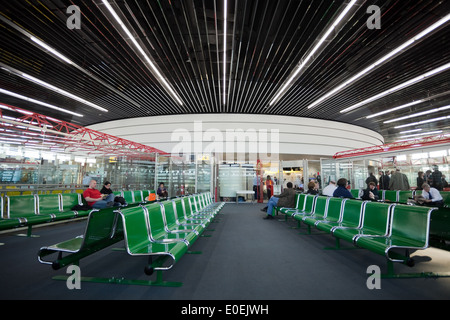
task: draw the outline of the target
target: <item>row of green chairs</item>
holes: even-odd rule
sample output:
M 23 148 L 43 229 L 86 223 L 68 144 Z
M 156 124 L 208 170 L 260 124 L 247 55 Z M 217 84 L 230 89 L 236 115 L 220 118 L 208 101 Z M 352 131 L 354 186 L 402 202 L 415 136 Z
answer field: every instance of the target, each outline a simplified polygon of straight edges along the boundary
M 74 206 L 78 205 L 82 206 L 85 202 L 81 194 L 77 193 L 62 193 L 58 194 L 49 194 L 10 196 L 0 197 L 1 207 L 0 230 L 5 230 L 20 227 L 28 227 L 28 235 L 31 235 L 31 230 L 33 225 L 68 219 L 87 216 L 92 210 L 71 210 Z M 149 194 L 154 193 L 154 190 L 141 190 L 137 191 L 127 191 L 115 192 L 116 195 L 123 196 L 128 204 L 133 204 L 143 202 L 147 199 Z
M 407 203 L 409 199 L 413 198 L 417 195 L 421 195 L 422 191 L 420 190 L 379 190 L 380 200 L 388 202 Z M 446 206 L 450 206 L 450 192 L 446 191 L 440 191 L 440 193 L 444 199 L 444 203 Z M 350 190 L 352 194 L 356 199 L 360 199 L 362 195 L 363 191 L 359 189 Z
M 385 256 L 388 264 L 388 273 L 384 276 L 389 277 L 400 276 L 394 275 L 393 262 L 399 262 L 412 266 L 415 262 L 409 257 L 410 250 L 420 250 L 428 248 L 431 212 L 437 208 L 399 204 L 365 201 L 300 194 L 297 197 L 297 207 L 292 209 L 288 208 L 278 208 L 279 211 L 307 226 L 309 235 L 312 227 L 332 235 L 336 240 L 336 249 L 340 249 L 340 239 L 351 243 L 356 247 L 364 248 L 381 255 Z
M 132 256 L 148 256 L 149 260 L 144 270 L 148 276 L 157 271 L 157 281 L 127 280 L 121 279 L 119 283 L 128 284 L 153 285 L 180 285 L 176 283 L 163 282 L 161 272 L 172 268 L 175 263 L 185 254 L 192 245 L 202 234 L 222 207 L 224 203 L 213 203 L 209 193 L 202 194 L 131 207 L 111 208 L 104 210 L 91 212 L 88 219 L 85 234 L 67 241 L 40 249 L 38 255 L 39 262 L 51 265 L 56 270 L 73 263 L 78 264 L 80 259 L 109 246 L 123 239 L 127 253 Z M 116 282 L 112 279 L 96 278 L 85 278 L 81 280 L 96 282 Z M 57 259 L 48 259 L 55 254 L 57 254 Z

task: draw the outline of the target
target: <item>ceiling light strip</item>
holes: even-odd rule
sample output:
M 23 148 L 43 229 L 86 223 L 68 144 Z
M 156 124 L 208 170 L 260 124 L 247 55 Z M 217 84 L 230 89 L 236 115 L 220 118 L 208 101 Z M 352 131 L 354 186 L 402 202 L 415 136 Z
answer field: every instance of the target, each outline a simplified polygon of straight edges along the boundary
M 78 117 L 83 117 L 83 115 L 78 113 L 73 112 L 53 105 L 37 100 L 18 94 L 4 89 L 0 88 L 0 93 L 15 97 L 16 98 L 24 100 L 29 102 L 32 103 L 38 104 L 58 111 L 71 114 Z
M 227 43 L 227 12 L 228 8 L 227 4 L 227 0 L 224 0 L 224 31 L 223 40 L 224 44 L 223 61 L 223 105 L 226 105 L 226 73 L 227 67 L 226 69 L 227 61 L 226 57 Z
M 310 61 L 314 55 L 319 49 L 332 32 L 335 31 L 335 27 L 341 22 L 350 10 L 355 4 L 357 0 L 350 1 L 342 12 L 334 22 L 328 29 L 315 46 L 297 68 L 296 70 L 289 79 L 282 87 L 276 96 L 272 100 L 269 105 L 272 105 L 285 93 L 287 89 L 300 72 Z
M 392 88 L 381 93 L 356 104 L 345 109 L 340 111 L 342 113 L 346 113 L 353 110 L 358 108 L 364 105 L 377 100 L 390 94 L 418 83 L 446 70 L 450 69 L 450 63 L 448 63 L 431 71 L 414 78 Z
M 397 118 L 385 121 L 382 123 L 386 123 L 385 124 L 403 120 L 416 117 L 423 116 L 433 113 L 440 112 L 445 110 L 450 109 L 450 105 L 442 107 L 441 107 L 428 110 L 410 115 Z
M 399 53 L 407 49 L 419 40 L 441 26 L 446 23 L 450 21 L 450 14 L 449 14 L 438 21 L 414 37 L 410 39 L 386 55 L 378 60 L 374 63 L 357 74 L 343 83 L 326 94 L 308 106 L 308 109 L 313 108 L 350 84 L 356 81 L 364 76 L 368 75 L 371 71 Z
M 421 121 L 407 124 L 396 126 L 395 125 L 394 129 L 398 129 L 407 127 L 420 125 L 429 123 L 441 121 L 445 120 L 450 119 L 450 114 L 449 116 L 445 116 L 431 119 Z
M 419 104 L 425 101 L 426 100 L 419 100 L 417 101 L 416 101 L 406 104 L 396 107 L 374 114 L 367 116 L 366 119 L 370 119 L 371 118 L 380 116 L 385 114 L 388 113 L 394 112 L 405 108 Z
M 24 73 L 20 73 L 22 77 L 33 82 L 49 89 L 53 91 L 73 99 L 99 110 L 104 112 L 108 112 L 108 110 L 104 108 L 90 102 L 86 100 L 54 86 L 48 83 L 29 75 Z
M 162 75 L 148 56 L 143 49 L 138 43 L 134 37 L 114 10 L 109 3 L 108 0 L 102 0 L 102 1 L 112 15 L 122 28 L 123 30 L 146 61 L 150 66 L 152 70 L 156 75 L 159 80 L 161 81 L 164 86 L 176 100 L 181 106 L 183 103 Z

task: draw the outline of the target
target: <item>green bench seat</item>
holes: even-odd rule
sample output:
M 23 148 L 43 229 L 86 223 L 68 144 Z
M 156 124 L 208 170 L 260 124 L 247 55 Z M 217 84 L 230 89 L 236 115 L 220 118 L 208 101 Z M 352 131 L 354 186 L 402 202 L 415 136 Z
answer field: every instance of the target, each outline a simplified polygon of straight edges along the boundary
M 303 205 L 303 208 L 300 207 L 301 206 L 301 202 L 300 202 L 299 209 L 294 211 L 288 212 L 286 210 L 286 214 L 289 215 L 300 222 L 301 222 L 303 217 L 308 216 L 313 214 L 314 212 L 316 201 L 318 197 L 317 195 L 311 195 L 305 194 Z
M 188 247 L 195 242 L 199 236 L 199 234 L 195 232 L 177 233 L 170 232 L 166 227 L 164 220 L 163 210 L 160 203 L 155 203 L 151 204 L 142 206 L 142 207 L 146 213 L 148 221 L 151 237 L 152 242 L 166 244 L 180 242 L 185 242 Z
M 396 203 L 397 202 L 399 202 L 398 195 L 398 190 L 383 190 L 383 196 L 382 198 L 384 201 Z
M 344 227 L 340 226 L 333 229 L 332 233 L 334 237 L 350 242 L 354 244 L 357 237 L 362 236 L 369 236 L 378 237 L 387 236 L 389 223 L 390 214 L 393 204 L 389 204 L 377 202 L 367 202 L 364 208 L 361 225 L 357 227 Z
M 317 220 L 314 225 L 320 230 L 330 232 L 333 227 L 337 226 L 344 221 L 344 212 L 345 204 L 348 199 L 340 198 L 329 198 L 328 201 L 326 218 Z M 357 202 L 361 202 L 356 200 L 355 200 Z
M 172 200 L 167 200 L 161 203 L 160 203 L 163 214 L 164 222 L 166 231 L 170 233 L 189 233 L 193 232 L 199 235 L 203 232 L 204 228 L 201 224 L 193 225 L 189 225 L 191 226 L 184 225 L 178 222 L 176 211 L 175 202 Z
M 292 216 L 295 212 L 302 211 L 304 210 L 306 194 L 302 194 L 296 194 L 295 204 L 296 202 L 296 204 L 294 208 L 281 207 L 277 207 L 275 208 L 276 212 L 281 212 L 281 213 L 286 215 L 286 218 Z
M 315 196 L 315 203 L 313 209 L 313 210 L 310 215 L 302 215 L 298 214 L 294 215 L 294 219 L 300 219 L 306 224 L 310 226 L 314 226 L 317 221 L 326 219 L 327 213 L 327 208 L 328 202 L 330 198 L 328 197 L 319 196 Z
M 171 269 L 176 262 L 188 251 L 189 243 L 185 241 L 159 242 L 155 241 L 155 236 L 157 239 L 157 234 L 154 234 L 149 223 L 149 210 L 143 210 L 150 207 L 150 211 L 161 208 L 159 204 L 155 203 L 144 207 L 137 207 L 123 208 L 119 210 L 122 219 L 124 231 L 125 245 L 128 254 L 132 256 L 149 256 L 149 261 L 144 271 L 147 275 L 151 275 L 155 271 L 162 271 Z M 154 262 L 152 257 L 158 257 Z
M 78 264 L 81 259 L 122 240 L 123 240 L 123 230 L 120 219 L 118 219 L 118 215 L 113 208 L 102 210 L 92 210 L 88 217 L 84 234 L 72 239 L 46 247 L 42 247 L 38 253 L 38 262 L 45 264 L 51 264 L 53 269 L 57 270 L 71 264 Z M 56 258 L 50 259 L 48 259 L 57 254 Z
M 52 216 L 52 220 L 54 221 L 68 219 L 76 217 L 77 214 L 71 210 L 63 212 L 61 206 L 61 194 L 42 194 L 37 196 L 37 214 L 47 214 Z
M 413 266 L 413 261 L 409 255 L 410 250 L 422 250 L 428 247 L 430 220 L 431 212 L 437 208 L 403 205 L 399 204 L 392 207 L 391 211 L 388 235 L 382 236 L 371 236 L 361 235 L 356 238 L 355 242 L 358 247 L 364 248 L 381 255 L 385 256 L 388 262 L 388 276 L 393 276 L 393 262 L 398 262 Z M 400 253 L 398 249 L 404 250 L 404 254 Z
M 350 199 L 345 199 L 340 202 L 339 201 L 340 198 L 331 198 L 328 206 L 327 219 L 320 221 L 316 222 L 316 228 L 322 231 L 331 232 L 336 228 L 340 228 L 344 227 L 349 228 L 356 228 L 360 227 L 361 223 L 362 217 L 366 203 L 365 201 Z M 333 218 L 330 219 L 331 214 Z
M 6 196 L 7 219 L 18 219 L 21 221 L 21 225 L 26 226 L 32 226 L 32 225 L 50 222 L 52 221 L 52 216 L 49 214 L 37 214 L 37 199 L 35 195 L 20 195 L 16 196 Z

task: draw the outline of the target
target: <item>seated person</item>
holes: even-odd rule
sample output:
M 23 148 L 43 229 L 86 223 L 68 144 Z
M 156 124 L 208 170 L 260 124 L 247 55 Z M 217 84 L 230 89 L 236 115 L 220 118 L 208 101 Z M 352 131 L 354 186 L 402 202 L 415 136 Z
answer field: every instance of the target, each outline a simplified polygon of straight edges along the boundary
M 318 188 L 318 184 L 314 181 L 313 180 L 308 183 L 308 189 L 306 193 L 309 194 L 315 195 L 319 194 Z
M 330 181 L 329 185 L 325 187 L 322 191 L 322 195 L 332 197 L 334 192 L 335 191 L 337 187 L 336 186 L 336 182 L 334 181 Z
M 422 186 L 423 191 L 422 192 L 424 206 L 425 205 L 436 207 L 443 207 L 444 203 L 443 198 L 440 193 L 436 188 L 430 187 L 430 185 L 426 183 L 425 182 Z
M 89 184 L 89 187 L 83 192 L 83 196 L 87 203 L 87 205 L 95 209 L 101 209 L 111 207 L 114 205 L 114 198 L 116 196 L 112 193 L 108 195 L 107 194 L 103 194 L 98 190 L 96 188 L 97 183 L 96 180 L 91 180 Z
M 364 190 L 364 192 L 362 196 L 362 200 L 370 200 L 375 201 L 379 200 L 379 195 L 378 191 L 374 182 L 369 182 L 368 187 L 368 188 Z
M 347 179 L 343 178 L 340 178 L 337 182 L 338 187 L 336 189 L 333 194 L 333 197 L 349 198 L 354 199 L 353 195 L 351 193 L 347 188 L 348 183 Z
M 281 207 L 294 208 L 296 204 L 296 192 L 294 188 L 293 190 L 293 184 L 290 182 L 287 183 L 287 188 L 279 195 L 275 195 L 271 197 L 268 203 L 267 210 L 267 216 L 263 219 L 273 219 L 273 214 L 272 216 L 273 208 L 278 206 Z M 260 210 L 264 212 L 266 208 L 262 209 Z
M 101 194 L 104 194 L 109 195 L 109 194 L 113 193 L 113 192 L 110 187 L 111 187 L 111 182 L 107 181 L 106 181 L 103 186 L 103 187 L 100 191 Z
M 160 184 L 157 190 L 157 193 L 160 198 L 166 198 L 168 197 L 168 193 L 164 185 L 164 183 L 160 183 Z

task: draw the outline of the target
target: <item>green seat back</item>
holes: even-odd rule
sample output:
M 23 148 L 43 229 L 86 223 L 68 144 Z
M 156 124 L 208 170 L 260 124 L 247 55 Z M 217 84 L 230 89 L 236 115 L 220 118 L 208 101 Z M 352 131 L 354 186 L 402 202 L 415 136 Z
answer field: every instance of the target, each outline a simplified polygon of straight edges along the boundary
M 184 219 L 184 212 L 183 203 L 183 199 L 178 198 L 173 200 L 174 204 L 175 212 L 177 218 L 180 219 Z
M 188 218 L 192 216 L 192 209 L 190 199 L 190 197 L 185 197 L 183 198 L 182 199 L 182 203 L 184 210 L 183 210 L 186 217 Z
M 348 199 L 338 198 L 332 198 L 330 197 L 328 201 L 327 216 L 327 220 L 332 221 L 339 221 L 341 217 L 343 202 L 344 202 Z
M 300 193 L 301 194 L 296 194 L 296 205 L 295 209 L 302 210 L 304 210 L 305 204 L 306 194 Z
M 408 199 L 413 197 L 413 192 L 411 191 L 402 190 L 398 192 L 398 202 L 401 203 L 407 203 Z
M 138 190 L 135 190 L 134 192 L 133 190 L 134 202 L 143 202 L 144 200 L 143 201 L 143 196 L 142 191 Z
M 441 196 L 442 194 L 443 200 L 445 205 L 450 206 L 450 192 L 446 191 L 440 191 Z
M 161 205 L 158 203 L 151 203 L 153 204 L 145 205 L 144 207 L 147 212 L 148 219 L 149 221 L 150 232 L 151 236 L 155 239 L 157 239 L 165 235 L 166 234 Z
M 397 205 L 392 209 L 391 238 L 398 238 L 408 242 L 413 246 L 418 247 L 424 247 L 428 246 L 428 241 L 430 218 L 431 212 L 436 208 L 417 206 L 401 205 Z
M 391 209 L 394 205 L 392 204 L 373 202 L 368 202 L 365 207 L 364 212 L 363 218 L 362 227 L 365 232 L 369 234 L 384 235 L 388 235 L 390 213 Z
M 148 197 L 150 193 L 149 190 L 142 190 L 142 196 L 145 201 Z
M 319 218 L 323 217 L 324 219 L 326 216 L 326 211 L 329 198 L 327 197 L 317 197 L 314 208 L 314 215 L 316 219 Z
M 364 210 L 365 202 L 359 200 L 351 199 L 347 199 L 344 204 L 343 206 L 342 219 L 342 223 L 343 223 L 347 226 L 352 226 L 356 227 L 361 225 L 360 224 L 362 219 L 362 215 Z
M 351 189 L 350 191 L 353 197 L 356 198 L 360 198 L 360 190 L 358 189 Z
M 314 208 L 314 205 L 316 196 L 314 195 L 304 195 L 306 196 L 305 198 L 304 211 L 307 212 L 312 212 Z
M 176 226 L 176 220 L 177 218 L 175 213 L 174 202 L 170 200 L 168 200 L 161 203 L 161 204 L 163 207 L 166 223 L 169 229 L 171 229 L 171 227 Z
M 65 193 L 60 195 L 61 203 L 61 211 L 64 212 L 70 211 L 72 207 L 74 207 L 76 205 L 82 204 L 80 194 L 78 193 Z
M 398 194 L 397 190 L 384 190 L 384 195 L 383 199 L 392 202 L 398 202 Z
M 136 202 L 134 200 L 133 194 L 133 191 L 122 191 L 122 195 L 125 200 L 128 204 Z
M 45 195 L 39 195 L 37 196 L 38 204 L 38 213 L 41 214 L 52 214 L 60 212 L 60 195 L 58 194 L 49 194 Z
M 90 246 L 102 241 L 111 239 L 114 235 L 115 228 L 117 220 L 117 215 L 114 211 L 114 207 L 98 211 L 92 211 L 89 216 L 87 225 L 85 233 L 84 242 L 83 246 Z
M 7 196 L 7 218 L 15 218 L 35 216 L 36 212 L 36 200 L 34 195 L 21 195 L 17 196 Z
M 134 207 L 126 208 L 121 210 L 122 222 L 124 233 L 126 240 L 126 244 L 130 253 L 136 252 L 138 248 L 142 246 L 142 244 L 149 243 L 150 241 L 146 211 L 142 207 L 138 206 L 139 207 Z

